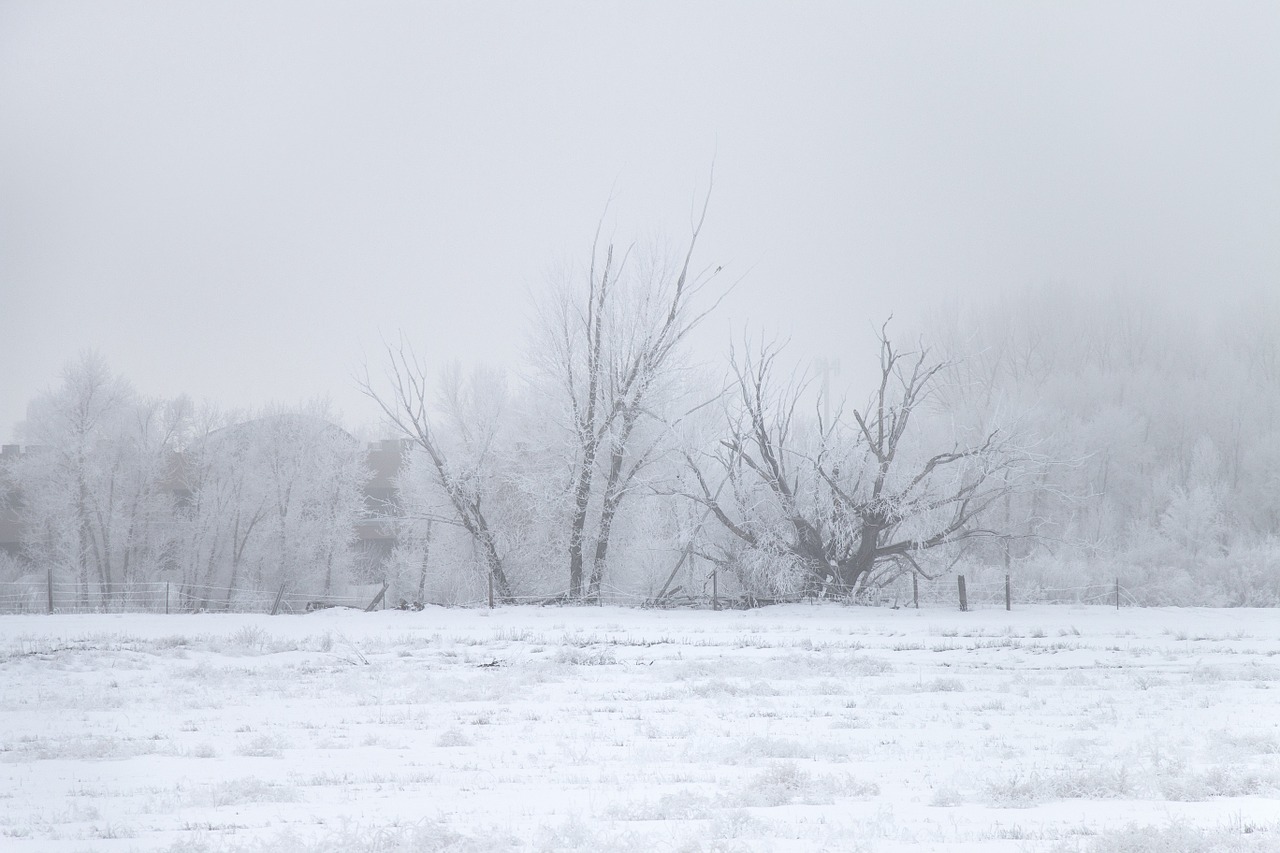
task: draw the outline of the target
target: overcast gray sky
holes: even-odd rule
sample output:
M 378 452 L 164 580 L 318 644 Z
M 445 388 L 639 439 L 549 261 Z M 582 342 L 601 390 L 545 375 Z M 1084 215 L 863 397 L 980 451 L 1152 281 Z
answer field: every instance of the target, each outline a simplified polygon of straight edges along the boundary
M 61 365 L 91 346 L 147 394 L 186 393 L 233 407 L 329 395 L 353 427 L 374 419 L 349 377 L 382 336 L 406 332 L 430 358 L 518 365 L 531 291 L 560 261 L 585 259 L 593 229 L 612 191 L 611 232 L 683 236 L 714 158 L 715 187 L 702 258 L 744 278 L 708 331 L 718 341 L 746 322 L 790 337 L 797 352 L 852 360 L 866 354 L 866 329 L 892 311 L 909 316 L 945 296 L 1053 283 L 1068 287 L 1132 284 L 1170 293 L 1194 311 L 1237 290 L 1280 288 L 1280 3 L 1189 3 L 266 3 L 0 3 L 0 437 L 9 437 L 33 394 L 56 383 Z

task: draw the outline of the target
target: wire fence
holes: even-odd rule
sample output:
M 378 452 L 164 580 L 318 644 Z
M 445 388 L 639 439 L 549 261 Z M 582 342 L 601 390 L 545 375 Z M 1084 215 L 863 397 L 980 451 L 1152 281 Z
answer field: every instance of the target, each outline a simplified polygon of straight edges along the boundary
M 1105 583 L 1094 582 L 1068 586 L 1047 585 L 1039 580 L 989 572 L 960 575 L 948 575 L 935 579 L 918 577 L 905 576 L 880 592 L 877 603 L 904 606 L 923 606 L 959 605 L 959 578 L 964 577 L 968 610 L 1034 604 L 1067 604 L 1100 605 L 1142 606 L 1141 601 L 1117 578 Z
M 137 582 L 107 586 L 50 580 L 0 583 L 0 613 L 185 613 L 208 612 L 267 613 L 294 613 L 336 606 L 365 608 L 372 603 L 373 596 L 339 595 L 309 590 L 236 588 L 169 582 Z
M 566 589 L 549 593 L 497 596 L 491 587 L 485 594 L 466 593 L 449 602 L 408 602 L 389 594 L 386 586 L 372 584 L 343 594 L 281 587 L 274 589 L 235 588 L 172 582 L 138 582 L 105 586 L 48 579 L 0 583 L 0 614 L 31 613 L 185 613 L 216 612 L 253 613 L 300 613 L 332 607 L 367 609 L 421 609 L 424 603 L 465 608 L 483 608 L 501 605 L 532 606 L 561 604 L 658 608 L 737 609 L 784 603 L 819 603 L 823 596 L 805 595 L 764 597 L 740 593 L 720 594 L 715 591 L 660 596 L 603 583 L 580 596 Z M 860 603 L 894 607 L 959 607 L 967 610 L 1049 603 L 1141 606 L 1141 601 L 1118 581 L 1057 588 L 987 573 L 972 576 L 950 575 L 936 579 L 907 576 L 858 598 Z

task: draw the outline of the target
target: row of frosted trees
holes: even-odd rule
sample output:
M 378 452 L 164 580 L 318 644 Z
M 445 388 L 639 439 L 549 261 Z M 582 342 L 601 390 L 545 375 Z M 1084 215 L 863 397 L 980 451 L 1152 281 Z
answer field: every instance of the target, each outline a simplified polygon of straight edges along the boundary
M 667 252 L 595 241 L 584 260 L 538 294 L 526 365 L 518 380 L 494 369 L 426 364 L 406 336 L 388 346 L 360 383 L 385 414 L 385 427 L 409 448 L 395 495 L 367 498 L 363 445 L 330 423 L 322 407 L 223 418 L 182 401 L 144 400 L 90 355 L 68 369 L 61 387 L 31 404 L 26 453 L 3 469 L 26 529 L 23 564 L 8 572 L 52 570 L 90 599 L 143 579 L 171 579 L 202 607 L 234 606 L 238 597 L 286 585 L 323 595 L 354 581 L 389 581 L 391 601 L 534 600 L 642 600 L 710 592 L 767 599 L 803 596 L 871 597 L 910 576 L 929 581 L 956 569 L 1014 575 L 1020 589 L 1070 597 L 1089 584 L 1122 576 L 1133 597 L 1152 602 L 1270 604 L 1280 597 L 1280 312 L 1265 300 L 1230 314 L 1165 310 L 1159 300 L 1044 288 L 980 303 L 950 305 L 914 330 L 833 319 L 864 335 L 865 388 L 829 395 L 804 368 L 803 355 L 751 334 L 734 341 L 721 365 L 694 360 L 690 339 L 731 288 L 697 257 L 703 210 L 682 247 Z M 364 560 L 354 532 L 373 515 L 396 544 L 391 552 Z
M 682 247 L 666 252 L 594 241 L 588 258 L 542 294 L 532 335 L 530 369 L 517 389 L 493 372 L 433 371 L 404 338 L 386 347 L 382 368 L 367 371 L 362 387 L 416 452 L 402 491 L 408 512 L 393 572 L 425 583 L 432 548 L 442 548 L 454 566 L 462 550 L 499 600 L 653 599 L 676 588 L 698 595 L 722 583 L 724 592 L 768 599 L 803 595 L 862 596 L 905 574 L 940 575 L 976 540 L 1001 534 L 986 525 L 987 510 L 1000 495 L 1024 485 L 1021 466 L 1030 456 L 1016 430 L 996 423 L 959 424 L 929 416 L 944 364 L 922 347 L 900 348 L 880 328 L 875 390 L 866 404 L 833 407 L 815 395 L 805 379 L 779 367 L 780 347 L 748 337 L 731 349 L 726 372 L 698 368 L 689 357 L 689 339 L 727 291 L 718 285 L 720 269 L 696 261 L 705 206 Z
M 367 374 L 364 387 L 417 452 L 405 486 L 412 517 L 394 564 L 425 585 L 433 547 L 448 566 L 469 565 L 504 598 L 651 598 L 674 585 L 701 595 L 717 580 L 721 590 L 764 598 L 804 595 L 869 596 L 910 576 L 930 581 L 958 568 L 1001 581 L 1009 573 L 1025 596 L 1078 600 L 1120 578 L 1133 600 L 1154 603 L 1274 604 L 1280 599 L 1280 312 L 1265 297 L 1240 306 L 1175 307 L 1155 293 L 1084 291 L 1047 287 L 942 308 L 910 330 L 863 324 L 866 387 L 828 397 L 798 355 L 764 338 L 743 336 L 720 366 L 693 363 L 687 340 L 727 290 L 716 283 L 720 269 L 695 263 L 700 220 L 682 250 L 664 256 L 601 243 L 541 297 L 528 369 L 517 384 L 489 371 L 432 370 L 405 340 L 387 347 L 382 367 Z
M 1098 292 L 1045 287 L 970 305 L 954 305 L 926 325 L 940 352 L 951 361 L 940 402 L 949 410 L 963 412 L 1014 411 L 1046 462 L 1032 472 L 1034 488 L 1015 494 L 994 509 L 1012 535 L 994 556 L 1051 586 L 1070 587 L 1085 579 L 1099 582 L 1122 576 L 1140 600 L 1151 603 L 1280 604 L 1280 306 L 1273 294 L 1230 304 L 1190 304 L 1139 291 Z
M 344 585 L 353 561 L 354 524 L 364 509 L 363 486 L 368 477 L 358 443 L 330 423 L 322 406 L 225 417 L 195 408 L 187 399 L 161 400 L 142 397 L 96 355 L 89 352 L 65 369 L 61 385 L 32 402 L 24 429 L 26 452 L 10 457 L 2 472 L 9 515 L 22 522 L 22 552 L 6 574 L 55 580 L 60 606 L 125 607 L 140 585 L 168 583 L 174 606 L 205 609 L 235 608 L 283 584 L 322 593 Z

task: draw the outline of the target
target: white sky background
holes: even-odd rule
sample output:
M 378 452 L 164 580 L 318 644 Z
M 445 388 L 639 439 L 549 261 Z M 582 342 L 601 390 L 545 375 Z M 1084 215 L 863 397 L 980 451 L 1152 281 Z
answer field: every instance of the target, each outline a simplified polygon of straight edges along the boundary
M 701 259 L 744 279 L 709 327 L 701 348 L 715 356 L 744 323 L 792 338 L 793 356 L 866 360 L 870 328 L 892 311 L 911 318 L 946 296 L 1041 285 L 1152 288 L 1197 311 L 1238 292 L 1280 290 L 1280 3 L 784 4 L 66 3 L 0 2 L 0 438 L 10 438 L 32 395 L 57 383 L 60 366 L 91 346 L 146 394 L 188 393 L 232 408 L 328 395 L 352 427 L 375 419 L 350 377 L 383 336 L 405 331 L 430 358 L 520 366 L 531 292 L 562 261 L 585 261 L 595 223 L 613 191 L 609 230 L 621 240 L 660 233 L 682 240 L 714 157 L 716 183 Z

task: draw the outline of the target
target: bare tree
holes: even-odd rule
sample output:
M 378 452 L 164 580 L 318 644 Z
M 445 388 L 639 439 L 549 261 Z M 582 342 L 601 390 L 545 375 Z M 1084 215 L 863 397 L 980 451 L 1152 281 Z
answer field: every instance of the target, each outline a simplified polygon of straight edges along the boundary
M 482 473 L 490 444 L 482 441 L 481 456 L 462 466 L 451 462 L 428 414 L 432 392 L 425 365 L 402 339 L 396 347 L 386 344 L 388 391 L 384 393 L 375 388 L 366 370 L 365 375 L 358 383 L 362 391 L 378 405 L 392 425 L 424 452 L 430 460 L 437 482 L 457 516 L 457 520 L 470 536 L 500 599 L 508 602 L 512 597 L 512 589 L 506 573 L 497 535 L 487 515 L 488 498 Z M 456 405 L 460 392 L 455 376 L 452 386 L 446 380 L 446 390 L 454 396 L 449 405 Z M 490 425 L 480 424 L 475 427 L 486 431 Z
M 808 384 L 794 376 L 782 384 L 774 377 L 779 348 L 766 344 L 731 357 L 734 397 L 727 410 L 727 433 L 712 453 L 686 456 L 695 486 L 684 493 L 710 510 L 730 539 L 719 555 L 722 562 L 764 569 L 775 589 L 853 595 L 908 570 L 931 576 L 923 561 L 928 552 L 998 533 L 981 522 L 986 510 L 1012 486 L 1005 474 L 1018 454 L 1010 439 L 999 429 L 984 431 L 971 443 L 952 438 L 945 449 L 926 450 L 924 431 L 915 424 L 945 363 L 930 360 L 927 350 L 905 353 L 897 349 L 882 328 L 879 338 L 879 384 L 866 406 L 845 420 L 841 406 L 830 423 L 824 422 L 821 404 L 811 421 L 799 417 Z M 729 486 L 729 497 L 718 497 L 711 480 L 719 478 Z
M 638 257 L 633 246 L 620 251 L 611 243 L 602 246 L 599 225 L 593 240 L 585 288 L 564 287 L 544 307 L 544 332 L 550 336 L 545 370 L 563 396 L 574 450 L 569 479 L 571 511 L 568 526 L 568 579 L 570 596 L 598 595 L 605 571 L 614 521 L 639 472 L 654 458 L 655 446 L 637 447 L 640 422 L 651 413 L 658 391 L 678 367 L 677 353 L 684 341 L 720 300 L 700 310 L 695 307 L 696 299 L 720 270 L 695 270 L 692 263 L 709 204 L 709 192 L 694 218 L 688 242 L 678 261 L 668 263 L 657 253 Z

